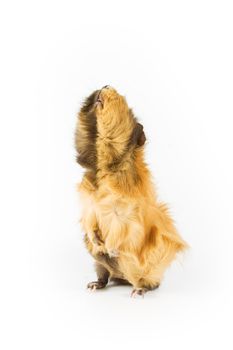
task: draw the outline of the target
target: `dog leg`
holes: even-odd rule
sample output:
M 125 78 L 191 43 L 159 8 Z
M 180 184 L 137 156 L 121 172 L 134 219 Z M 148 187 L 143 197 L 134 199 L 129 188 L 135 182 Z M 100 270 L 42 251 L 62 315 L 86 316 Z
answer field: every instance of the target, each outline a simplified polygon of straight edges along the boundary
M 97 281 L 95 281 L 88 283 L 87 288 L 90 290 L 94 291 L 97 289 L 102 289 L 106 286 L 108 282 L 109 276 L 110 275 L 108 270 L 102 265 L 100 263 L 96 262 L 96 267 L 97 279 L 98 277 Z

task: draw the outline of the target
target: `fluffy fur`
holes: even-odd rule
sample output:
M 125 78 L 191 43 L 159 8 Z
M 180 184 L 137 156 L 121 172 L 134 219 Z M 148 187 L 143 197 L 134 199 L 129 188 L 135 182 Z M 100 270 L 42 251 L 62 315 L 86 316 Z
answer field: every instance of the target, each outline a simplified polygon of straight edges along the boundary
M 186 244 L 179 235 L 168 212 L 166 205 L 158 202 L 149 171 L 144 161 L 144 144 L 146 140 L 142 125 L 136 119 L 123 96 L 119 95 L 116 90 L 107 86 L 94 92 L 91 96 L 86 99 L 79 113 L 75 139 L 78 163 L 86 169 L 83 179 L 78 188 L 81 198 L 83 209 L 81 221 L 87 248 L 96 261 L 96 269 L 98 280 L 90 283 L 88 287 L 92 289 L 105 287 L 109 279 L 130 283 L 133 287 L 133 294 L 143 294 L 144 291 L 158 287 L 165 271 L 177 254 L 186 248 Z

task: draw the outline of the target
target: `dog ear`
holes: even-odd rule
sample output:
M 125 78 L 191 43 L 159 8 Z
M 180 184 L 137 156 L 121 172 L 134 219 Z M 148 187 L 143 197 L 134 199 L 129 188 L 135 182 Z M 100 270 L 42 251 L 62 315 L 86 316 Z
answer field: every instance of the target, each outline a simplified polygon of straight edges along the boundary
M 132 143 L 140 147 L 141 146 L 143 146 L 145 144 L 146 138 L 145 134 L 143 130 L 143 126 L 139 123 L 136 123 L 136 125 L 133 131 L 132 136 Z

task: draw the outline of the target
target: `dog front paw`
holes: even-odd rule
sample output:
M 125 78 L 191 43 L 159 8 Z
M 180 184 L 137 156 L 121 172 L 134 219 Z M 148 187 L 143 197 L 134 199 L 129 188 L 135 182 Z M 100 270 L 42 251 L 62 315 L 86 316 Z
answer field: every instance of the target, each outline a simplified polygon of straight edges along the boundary
M 119 251 L 116 249 L 110 249 L 109 251 L 108 249 L 108 254 L 110 258 L 115 258 L 119 257 Z

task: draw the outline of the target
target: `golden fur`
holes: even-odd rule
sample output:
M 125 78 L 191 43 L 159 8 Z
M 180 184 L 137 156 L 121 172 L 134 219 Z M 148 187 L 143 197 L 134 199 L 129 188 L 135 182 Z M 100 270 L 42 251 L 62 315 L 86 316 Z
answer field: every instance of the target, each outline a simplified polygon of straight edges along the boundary
M 145 135 L 142 127 L 137 121 L 123 96 L 119 95 L 115 89 L 109 87 L 105 87 L 93 93 L 85 102 L 79 114 L 76 133 L 76 147 L 78 154 L 78 162 L 86 168 L 86 172 L 81 183 L 78 188 L 83 208 L 81 222 L 87 248 L 97 262 L 97 272 L 99 280 L 104 284 L 95 284 L 94 288 L 101 288 L 105 286 L 109 278 L 118 278 L 128 281 L 136 290 L 145 289 L 153 289 L 159 285 L 165 271 L 177 254 L 186 248 L 186 244 L 179 235 L 165 205 L 158 202 L 150 173 L 144 161 L 144 149 Z

